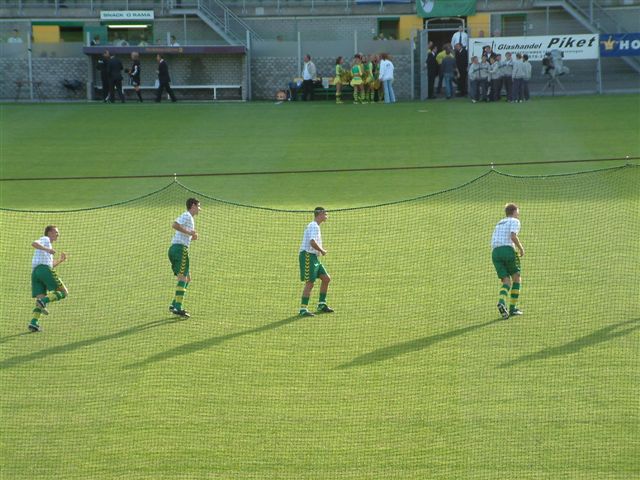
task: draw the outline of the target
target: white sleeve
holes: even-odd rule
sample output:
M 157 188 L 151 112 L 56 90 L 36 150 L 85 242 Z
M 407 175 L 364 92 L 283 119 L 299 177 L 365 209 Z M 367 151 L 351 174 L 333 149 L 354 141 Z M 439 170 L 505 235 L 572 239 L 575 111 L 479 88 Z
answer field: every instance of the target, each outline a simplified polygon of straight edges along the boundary
M 520 223 L 518 219 L 512 219 L 510 222 L 509 229 L 510 233 L 519 233 L 520 227 Z
M 189 222 L 188 221 L 187 215 L 186 212 L 182 214 L 174 221 L 177 223 L 181 225 L 182 226 L 187 226 Z
M 314 224 L 310 226 L 309 235 L 309 239 L 311 240 L 312 239 L 316 241 L 317 244 L 319 241 L 320 234 L 320 230 L 319 225 L 315 224 Z

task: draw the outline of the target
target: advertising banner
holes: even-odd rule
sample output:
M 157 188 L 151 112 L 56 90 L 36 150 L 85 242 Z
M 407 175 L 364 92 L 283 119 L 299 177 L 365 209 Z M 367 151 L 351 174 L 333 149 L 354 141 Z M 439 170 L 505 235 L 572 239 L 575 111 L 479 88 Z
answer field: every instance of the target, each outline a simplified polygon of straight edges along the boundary
M 590 60 L 599 58 L 599 34 L 574 34 L 568 35 L 529 36 L 525 37 L 502 37 L 472 38 L 469 42 L 469 57 L 476 56 L 481 57 L 484 46 L 490 46 L 495 54 L 502 54 L 503 58 L 506 52 L 527 54 L 530 61 L 539 61 L 543 59 L 546 53 L 556 49 L 562 52 L 564 60 Z
M 640 56 L 640 33 L 627 33 L 625 34 L 600 34 L 600 53 L 601 57 Z
M 476 11 L 476 0 L 416 0 L 416 9 L 417 15 L 424 18 L 443 17 L 466 16 L 475 15 Z

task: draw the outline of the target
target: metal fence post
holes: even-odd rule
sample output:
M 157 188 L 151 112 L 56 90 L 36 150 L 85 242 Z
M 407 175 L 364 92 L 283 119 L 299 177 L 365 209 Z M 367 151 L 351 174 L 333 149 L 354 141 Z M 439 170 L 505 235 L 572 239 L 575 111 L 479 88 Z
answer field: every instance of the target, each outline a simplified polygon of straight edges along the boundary
M 32 53 L 32 43 L 31 39 L 32 33 L 32 23 L 29 24 L 28 44 L 27 42 L 28 52 L 27 50 L 28 56 L 28 72 L 30 92 L 30 98 L 32 102 L 34 100 L 33 77 Z

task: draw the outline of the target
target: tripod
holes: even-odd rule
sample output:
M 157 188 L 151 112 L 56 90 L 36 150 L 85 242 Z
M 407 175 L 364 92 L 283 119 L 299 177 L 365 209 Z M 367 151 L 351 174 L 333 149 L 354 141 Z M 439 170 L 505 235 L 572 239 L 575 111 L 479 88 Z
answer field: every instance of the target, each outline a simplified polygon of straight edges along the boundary
M 555 94 L 555 87 L 557 86 L 564 91 L 565 91 L 565 89 L 559 79 L 559 76 L 554 74 L 555 73 L 548 72 L 547 75 L 549 79 L 548 80 L 542 91 L 543 93 L 549 88 L 551 89 L 552 95 L 553 97 Z

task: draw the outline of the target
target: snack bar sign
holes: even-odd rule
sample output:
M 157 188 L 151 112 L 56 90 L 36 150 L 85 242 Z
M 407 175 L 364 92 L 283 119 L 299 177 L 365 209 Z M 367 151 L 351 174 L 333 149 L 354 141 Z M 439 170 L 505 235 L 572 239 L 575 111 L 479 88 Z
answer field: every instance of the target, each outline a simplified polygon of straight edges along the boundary
M 154 10 L 144 11 L 146 10 L 140 11 L 127 10 L 123 11 L 100 11 L 100 21 L 141 21 L 154 20 Z

